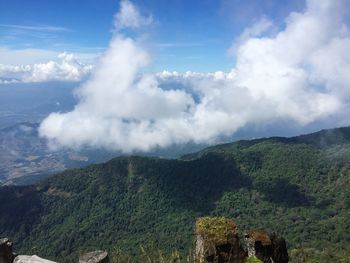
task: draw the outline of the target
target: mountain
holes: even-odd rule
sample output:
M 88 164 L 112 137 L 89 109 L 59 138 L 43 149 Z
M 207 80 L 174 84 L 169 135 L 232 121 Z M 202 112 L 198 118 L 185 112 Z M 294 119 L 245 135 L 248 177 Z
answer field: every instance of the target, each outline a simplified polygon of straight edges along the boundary
M 80 167 L 97 162 L 105 161 L 113 157 L 112 153 L 105 152 L 102 154 L 98 151 L 77 151 L 66 149 L 50 151 L 47 146 L 47 142 L 38 136 L 38 131 L 39 123 L 22 122 L 2 129 L 0 131 L 0 184 L 25 184 L 37 181 L 51 174 L 59 172 L 69 168 Z
M 87 147 L 79 150 L 65 149 L 52 150 L 48 149 L 46 140 L 39 137 L 39 123 L 21 122 L 2 129 L 0 129 L 0 185 L 16 184 L 21 185 L 34 183 L 39 180 L 55 173 L 63 171 L 70 168 L 84 167 L 90 164 L 104 162 L 122 154 L 120 151 L 113 151 L 93 149 Z M 165 149 L 156 149 L 149 153 L 143 153 L 143 155 L 151 155 L 164 156 L 169 158 L 173 158 L 194 149 L 202 149 L 203 145 L 185 144 L 187 145 L 170 147 Z
M 115 158 L 105 163 L 67 171 L 48 178 L 31 186 L 4 186 L 0 188 L 0 236 L 6 236 L 13 240 L 21 254 L 36 254 L 63 262 L 73 262 L 79 254 L 87 250 L 106 249 L 133 256 L 136 263 L 140 248 L 158 254 L 158 249 L 168 254 L 175 248 L 184 256 L 193 245 L 193 226 L 197 217 L 205 215 L 217 215 L 233 218 L 242 229 L 253 227 L 276 231 L 286 238 L 293 262 L 348 262 L 350 250 L 350 126 L 289 138 L 278 137 L 241 141 L 211 147 L 178 159 L 170 159 L 132 156 Z M 308 261 L 302 261 L 306 254 Z

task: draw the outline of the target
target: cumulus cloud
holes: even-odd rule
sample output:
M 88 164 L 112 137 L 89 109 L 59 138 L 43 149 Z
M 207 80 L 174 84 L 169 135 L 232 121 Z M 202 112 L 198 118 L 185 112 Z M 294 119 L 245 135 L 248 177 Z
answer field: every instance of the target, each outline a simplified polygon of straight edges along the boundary
M 30 65 L 40 63 L 44 61 L 59 61 L 58 55 L 63 52 L 58 52 L 53 50 L 33 48 L 16 49 L 5 46 L 0 46 L 0 64 L 7 65 Z M 84 48 L 85 52 L 81 52 L 81 47 L 79 50 L 80 52 L 73 51 L 68 52 L 73 54 L 79 59 L 80 63 L 89 64 L 93 64 L 98 59 L 101 54 L 100 51 L 105 49 L 101 47 L 92 47 L 90 48 Z
M 133 29 L 149 25 L 151 24 L 153 20 L 152 15 L 145 16 L 141 14 L 137 6 L 136 6 L 131 2 L 128 0 L 122 0 L 120 4 L 120 11 L 115 15 L 114 20 L 114 25 L 116 30 L 120 30 L 126 28 L 133 28 Z
M 243 33 L 237 38 L 229 49 L 228 51 L 230 55 L 235 55 L 237 51 L 237 48 L 243 44 L 243 43 L 251 38 L 258 37 L 262 36 L 264 33 L 269 32 L 276 30 L 275 26 L 274 26 L 273 22 L 265 17 L 264 17 L 259 20 L 259 21 L 255 23 L 251 26 L 245 29 Z
M 28 82 L 60 81 L 79 81 L 85 78 L 91 71 L 93 67 L 92 65 L 86 65 L 78 61 L 76 57 L 72 54 L 71 54 L 65 52 L 58 55 L 59 62 L 54 61 L 50 60 L 49 62 L 45 63 L 38 63 L 30 65 L 10 65 L 0 64 L 0 83 Z
M 180 73 L 176 71 L 169 71 L 165 70 L 163 71 L 155 74 L 158 79 L 165 82 L 168 81 L 173 81 L 180 82 L 188 80 L 188 81 L 193 82 L 193 80 L 200 80 L 204 79 L 209 81 L 212 80 L 233 79 L 234 75 L 234 72 L 230 72 L 228 73 L 221 71 L 212 72 L 206 73 L 201 72 L 187 71 L 184 73 Z
M 236 66 L 229 72 L 201 73 L 190 72 L 182 73 L 165 71 L 154 75 L 142 74 L 142 70 L 150 61 L 149 54 L 140 43 L 119 33 L 112 39 L 108 49 L 101 59 L 90 79 L 77 90 L 79 102 L 73 111 L 66 113 L 52 113 L 40 125 L 40 134 L 50 140 L 51 146 L 62 146 L 75 147 L 88 146 L 110 148 L 130 152 L 136 150 L 147 151 L 157 146 L 164 147 L 175 143 L 196 142 L 210 142 L 222 135 L 229 135 L 249 124 L 257 124 L 281 119 L 304 125 L 335 115 L 349 108 L 350 90 L 349 68 L 350 64 L 350 35 L 348 27 L 344 22 L 344 17 L 349 5 L 349 0 L 308 0 L 305 10 L 301 13 L 291 13 L 286 19 L 286 27 L 269 37 L 261 33 L 272 27 L 271 22 L 264 21 L 246 30 L 235 45 Z M 134 21 L 135 12 L 126 12 L 124 6 L 132 3 L 122 0 L 120 11 L 115 18 L 126 16 L 122 21 Z M 123 22 L 118 25 L 137 27 L 137 22 Z M 136 17 L 141 16 L 137 10 Z

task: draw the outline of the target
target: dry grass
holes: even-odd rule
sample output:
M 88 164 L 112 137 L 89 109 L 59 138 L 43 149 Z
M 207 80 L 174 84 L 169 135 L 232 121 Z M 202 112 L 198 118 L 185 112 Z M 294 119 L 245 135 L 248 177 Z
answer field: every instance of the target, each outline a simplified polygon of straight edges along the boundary
M 131 256 L 126 254 L 121 250 L 116 248 L 112 251 L 110 255 L 110 259 L 111 263 L 195 263 L 193 253 L 192 251 L 189 251 L 187 255 L 181 255 L 177 250 L 173 250 L 170 254 L 166 254 L 162 252 L 162 251 L 158 249 L 154 249 L 153 251 L 148 251 L 142 246 L 140 246 L 140 251 L 139 255 L 135 256 Z

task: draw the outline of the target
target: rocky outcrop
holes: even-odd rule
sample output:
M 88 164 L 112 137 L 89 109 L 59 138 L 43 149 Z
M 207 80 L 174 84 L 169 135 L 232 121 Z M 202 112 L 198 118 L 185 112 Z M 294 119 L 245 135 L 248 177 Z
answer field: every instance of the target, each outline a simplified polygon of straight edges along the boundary
M 264 263 L 273 263 L 272 260 L 272 243 L 268 233 L 264 230 L 260 229 L 257 229 L 253 230 L 245 230 L 244 233 L 244 237 L 247 249 L 248 257 L 254 257 L 254 256 L 260 260 Z
M 0 263 L 58 263 L 53 261 L 41 258 L 36 255 L 20 255 L 16 256 L 12 251 L 12 242 L 10 242 L 8 238 L 2 238 L 0 241 Z M 99 250 L 97 251 L 89 252 L 79 257 L 79 263 L 109 263 L 109 257 L 107 252 Z
M 195 228 L 196 234 L 195 259 L 195 263 L 241 263 L 252 262 L 275 263 L 288 263 L 289 258 L 285 239 L 274 233 L 270 234 L 262 229 L 252 229 L 244 231 L 244 238 L 245 246 L 247 251 L 244 250 L 240 241 L 237 226 L 233 220 L 222 217 L 204 217 L 197 219 Z M 16 257 L 12 251 L 12 243 L 6 237 L 0 240 L 0 263 L 56 263 L 56 262 L 41 258 L 35 255 L 31 256 L 20 255 Z M 98 250 L 84 254 L 79 257 L 79 263 L 110 263 L 107 251 Z
M 4 238 L 0 239 L 0 263 L 12 263 L 15 257 L 15 256 L 12 250 L 12 242 L 10 242 L 7 238 Z
M 12 242 L 10 242 L 8 238 L 2 238 L 0 241 L 0 263 L 57 263 L 57 262 L 42 258 L 36 255 L 20 255 L 16 256 L 12 251 Z M 97 251 L 89 252 L 79 257 L 79 263 L 108 263 L 110 262 L 108 254 L 106 251 L 99 250 Z
M 204 217 L 198 219 L 196 223 L 196 237 L 195 260 L 196 263 L 243 263 L 247 262 L 247 259 L 254 259 L 260 262 L 267 263 L 288 263 L 289 260 L 286 242 L 283 238 L 278 236 L 274 233 L 270 234 L 262 229 L 252 229 L 244 231 L 244 240 L 247 251 L 245 252 L 242 247 L 239 239 L 237 227 L 233 220 L 221 217 Z
M 107 252 L 99 250 L 100 251 L 95 251 L 87 253 L 79 257 L 79 263 L 109 263 L 109 257 Z
M 274 233 L 270 234 L 264 230 L 260 229 L 256 229 L 254 230 L 246 230 L 244 233 L 245 242 L 247 249 L 248 257 L 254 257 L 254 256 L 260 260 L 264 263 L 288 263 L 289 259 L 286 242 L 283 238 L 278 236 Z
M 195 259 L 196 263 L 217 263 L 221 262 L 230 263 L 244 263 L 246 260 L 246 254 L 240 244 L 236 225 L 233 220 L 220 217 L 204 217 L 198 219 L 196 223 L 196 238 Z
M 56 263 L 56 262 L 41 258 L 35 255 L 30 256 L 24 255 L 20 255 L 16 257 L 13 262 L 16 263 Z
M 1 239 L 0 240 L 0 263 L 56 263 L 56 262 L 44 259 L 39 257 L 35 255 L 31 256 L 21 255 L 16 256 L 14 252 L 13 254 L 12 247 L 12 242 L 10 242 L 8 238 L 3 238 Z

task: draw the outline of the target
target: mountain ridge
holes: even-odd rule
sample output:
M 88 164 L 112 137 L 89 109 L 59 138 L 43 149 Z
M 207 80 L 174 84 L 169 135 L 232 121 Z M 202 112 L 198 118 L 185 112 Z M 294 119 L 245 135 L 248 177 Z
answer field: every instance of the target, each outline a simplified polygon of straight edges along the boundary
M 341 143 L 350 142 L 350 126 L 344 126 L 336 128 L 328 129 L 324 129 L 311 133 L 288 137 L 277 136 L 265 137 L 254 139 L 249 140 L 245 139 L 232 142 L 225 143 L 219 144 L 205 148 L 197 152 L 186 154 L 180 157 L 180 159 L 186 159 L 193 154 L 198 154 L 202 152 L 206 152 L 209 150 L 214 150 L 218 148 L 222 148 L 229 147 L 233 145 L 242 146 L 251 146 L 258 143 L 266 141 L 271 141 L 285 143 L 303 143 L 308 144 L 322 148 L 327 148 L 327 146 L 334 146 Z
M 312 257 L 336 257 L 344 251 L 350 251 L 349 215 L 350 211 L 350 150 L 349 126 L 338 130 L 307 135 L 298 139 L 263 139 L 237 142 L 215 146 L 179 159 L 168 159 L 153 157 L 127 156 L 114 158 L 105 163 L 67 171 L 48 178 L 32 186 L 9 186 L 0 188 L 0 221 L 0 235 L 9 237 L 17 244 L 21 253 L 35 254 L 69 263 L 81 252 L 91 249 L 109 249 L 116 247 L 133 256 L 137 262 L 138 247 L 143 244 L 149 249 L 170 253 L 175 248 L 183 254 L 193 245 L 193 226 L 197 217 L 208 215 L 232 217 L 244 228 L 248 226 L 270 230 L 275 230 L 285 237 L 295 255 L 306 249 L 313 249 Z M 330 144 L 319 143 L 320 138 Z

